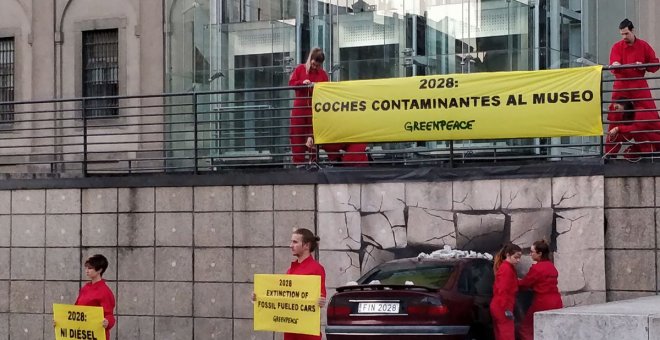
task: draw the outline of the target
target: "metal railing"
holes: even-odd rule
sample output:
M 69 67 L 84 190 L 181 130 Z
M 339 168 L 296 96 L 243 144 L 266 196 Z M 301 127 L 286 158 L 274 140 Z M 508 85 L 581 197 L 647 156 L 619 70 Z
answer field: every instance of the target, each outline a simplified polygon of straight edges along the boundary
M 369 144 L 364 153 L 360 150 L 354 153 L 368 158 L 367 164 L 332 161 L 339 156 L 346 156 L 348 151 L 326 152 L 323 147 L 310 149 L 304 162 L 294 164 L 289 122 L 294 98 L 294 87 L 272 88 L 114 97 L 110 100 L 97 100 L 110 97 L 11 102 L 14 112 L 12 118 L 0 122 L 0 173 L 65 173 L 74 176 L 159 172 L 182 172 L 195 173 L 259 167 L 275 168 L 349 166 L 366 165 L 374 167 L 429 166 L 456 167 L 472 164 L 505 163 L 535 163 L 577 159 L 603 160 L 617 157 L 628 160 L 651 159 L 660 154 L 635 145 L 656 145 L 647 138 L 658 131 L 631 132 L 624 141 L 610 142 L 605 138 L 591 137 L 533 138 L 525 139 L 379 143 Z M 603 113 L 612 117 L 626 112 L 612 114 L 607 111 L 609 105 L 620 101 L 610 96 L 623 91 L 610 89 L 614 80 L 609 71 L 628 67 L 606 67 L 603 80 Z M 613 122 L 605 120 L 605 124 L 635 124 L 635 118 Z M 90 110 L 118 113 L 102 117 L 90 114 Z M 111 107 L 100 107 L 98 103 L 116 103 Z M 651 109 L 636 109 L 635 112 L 656 112 Z M 621 147 L 617 150 L 609 150 L 614 143 Z M 660 77 L 652 76 L 644 78 L 654 80 Z M 649 90 L 660 89 L 650 85 Z
M 656 91 L 660 90 L 656 83 L 660 76 L 653 74 L 660 69 L 660 63 L 649 64 L 605 66 L 603 80 L 603 109 L 604 113 L 603 158 L 607 160 L 621 159 L 631 162 L 655 162 L 660 161 L 660 121 L 656 104 L 659 98 Z M 644 71 L 639 75 L 629 71 Z M 616 77 L 611 74 L 617 73 Z

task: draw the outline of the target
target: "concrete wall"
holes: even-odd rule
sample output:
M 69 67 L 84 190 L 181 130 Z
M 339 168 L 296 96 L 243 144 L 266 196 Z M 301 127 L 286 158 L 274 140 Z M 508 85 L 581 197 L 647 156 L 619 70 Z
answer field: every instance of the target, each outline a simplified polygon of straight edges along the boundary
M 603 214 L 603 177 L 566 177 L 517 180 L 513 179 L 422 183 L 388 183 L 360 185 L 318 185 L 318 230 L 322 240 L 319 256 L 328 273 L 328 287 L 336 287 L 354 279 L 377 264 L 395 257 L 415 256 L 421 251 L 440 248 L 444 245 L 471 250 L 495 252 L 504 241 L 511 240 L 527 250 L 535 240 L 546 238 L 555 245 L 554 260 L 561 274 L 559 283 L 566 306 L 605 302 L 605 272 Z M 523 265 L 518 269 L 523 276 L 531 264 L 529 257 L 525 257 Z
M 608 178 L 605 182 L 605 238 L 607 274 L 607 295 L 609 301 L 626 299 L 657 294 L 660 285 L 660 179 L 651 177 L 635 177 L 631 178 Z
M 202 339 L 232 335 L 237 339 L 249 337 L 252 328 L 250 294 L 253 273 L 283 272 L 288 266 L 288 246 L 291 228 L 298 227 L 314 228 L 314 186 L 260 187 L 190 187 L 178 188 L 22 190 L 0 192 L 0 335 L 0 339 L 53 339 L 51 308 L 53 302 L 72 303 L 76 298 L 82 274 L 81 260 L 90 254 L 103 253 L 110 259 L 110 267 L 106 275 L 117 300 L 118 323 L 112 338 L 127 339 Z M 273 338 L 271 333 L 261 333 L 256 338 Z
M 118 321 L 113 337 L 121 339 L 208 339 L 216 336 L 257 339 L 280 339 L 280 335 L 252 332 L 252 306 L 249 301 L 253 273 L 285 272 L 291 259 L 288 247 L 290 234 L 294 228 L 305 227 L 317 231 L 322 239 L 318 255 L 327 272 L 327 284 L 331 295 L 334 288 L 356 278 L 377 263 L 396 257 L 410 256 L 446 245 L 485 251 L 495 250 L 503 240 L 511 240 L 527 248 L 533 240 L 546 237 L 556 245 L 554 256 L 560 275 L 560 286 L 567 306 L 605 302 L 605 289 L 604 178 L 599 176 L 526 179 L 321 185 L 111 188 L 103 189 L 0 190 L 0 339 L 52 339 L 51 306 L 54 302 L 73 303 L 83 279 L 81 262 L 89 254 L 102 253 L 109 257 L 111 264 L 106 276 L 116 296 Z

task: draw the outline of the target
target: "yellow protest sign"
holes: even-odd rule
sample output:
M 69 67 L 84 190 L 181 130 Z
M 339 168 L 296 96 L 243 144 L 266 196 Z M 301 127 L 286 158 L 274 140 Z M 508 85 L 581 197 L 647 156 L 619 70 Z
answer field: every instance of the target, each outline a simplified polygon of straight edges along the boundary
M 254 290 L 256 297 L 254 304 L 254 331 L 270 331 L 314 335 L 320 335 L 320 309 L 318 302 L 320 296 L 321 278 L 316 275 L 288 275 L 266 274 L 255 274 L 254 279 Z
M 102 307 L 97 307 L 81 306 L 61 304 L 53 304 L 53 316 L 55 323 L 55 340 L 67 340 L 71 339 L 84 340 L 106 340 L 105 334 L 105 330 L 102 325 L 104 317 Z
M 350 142 L 377 142 L 548 137 L 573 136 L 602 136 L 601 97 L 601 66 L 552 70 L 479 73 L 352 81 L 315 84 L 312 102 L 314 139 L 319 144 Z

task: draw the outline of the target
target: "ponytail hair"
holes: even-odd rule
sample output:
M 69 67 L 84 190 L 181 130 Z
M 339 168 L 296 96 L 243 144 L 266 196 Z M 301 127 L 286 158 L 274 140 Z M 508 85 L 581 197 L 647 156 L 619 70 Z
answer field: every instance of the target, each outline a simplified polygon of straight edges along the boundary
M 309 244 L 310 246 L 310 252 L 314 252 L 318 247 L 318 243 L 321 239 L 319 237 L 314 235 L 309 229 L 304 228 L 300 228 L 296 230 L 295 229 L 294 234 L 302 235 L 302 241 L 303 245 L 305 244 Z
M 311 62 L 314 61 L 320 64 L 324 63 L 325 57 L 324 53 L 321 48 L 317 47 L 314 47 L 310 52 L 308 56 L 307 60 L 305 64 L 306 72 L 309 73 L 311 66 Z
M 550 250 L 549 244 L 544 240 L 540 240 L 533 243 L 534 248 L 536 252 L 541 254 L 541 259 L 544 260 L 549 260 Z
M 493 265 L 494 272 L 498 272 L 497 271 L 506 258 L 506 257 L 514 254 L 518 252 L 522 252 L 522 249 L 518 245 L 508 242 L 503 245 L 503 246 L 494 257 L 494 267 Z

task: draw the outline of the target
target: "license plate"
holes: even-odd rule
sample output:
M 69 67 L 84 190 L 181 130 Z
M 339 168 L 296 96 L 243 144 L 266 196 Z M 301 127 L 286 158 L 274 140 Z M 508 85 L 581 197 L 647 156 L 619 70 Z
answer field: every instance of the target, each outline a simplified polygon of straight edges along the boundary
M 371 313 L 375 314 L 382 313 L 388 314 L 390 313 L 395 314 L 399 314 L 399 303 L 359 303 L 358 308 L 358 313 Z

